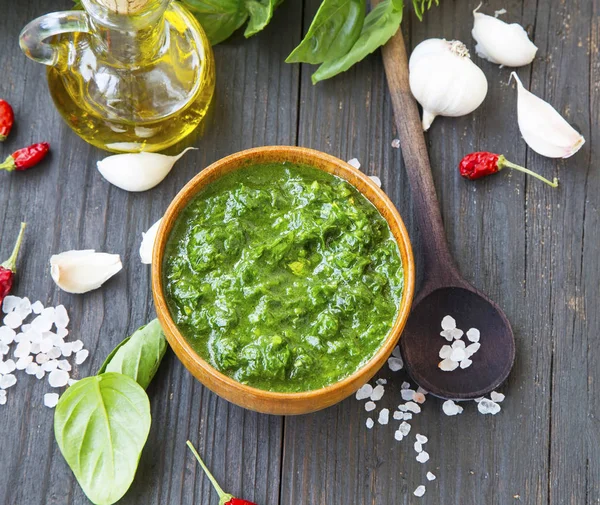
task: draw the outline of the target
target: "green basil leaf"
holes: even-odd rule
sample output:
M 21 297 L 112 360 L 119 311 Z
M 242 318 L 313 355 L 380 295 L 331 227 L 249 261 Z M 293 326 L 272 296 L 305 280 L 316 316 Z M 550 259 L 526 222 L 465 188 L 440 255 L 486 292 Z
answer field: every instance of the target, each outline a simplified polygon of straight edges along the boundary
M 215 45 L 229 38 L 237 29 L 241 27 L 248 18 L 248 13 L 243 0 L 181 0 L 184 4 L 194 15 L 198 20 L 204 29 L 212 45 Z
M 286 59 L 288 63 L 302 62 L 306 63 L 317 64 L 336 59 L 348 53 L 360 35 L 365 18 L 366 6 L 366 0 L 324 0 L 319 9 L 306 35 L 302 41 Z
M 263 30 L 271 20 L 276 4 L 276 0 L 246 0 L 245 3 L 246 8 L 250 15 L 250 18 L 244 34 L 246 38 L 247 38 Z
M 96 375 L 99 375 L 105 372 L 108 364 L 112 359 L 119 349 L 127 343 L 131 337 L 130 335 L 129 337 L 127 337 L 119 344 L 113 349 L 107 357 L 98 371 Z
M 166 351 L 167 345 L 164 334 L 159 322 L 155 319 L 145 326 L 143 326 L 120 344 L 106 360 L 99 373 L 108 372 L 115 372 L 127 375 L 140 384 L 144 389 L 148 387 L 158 368 Z
M 150 403 L 144 389 L 130 377 L 115 372 L 84 378 L 67 389 L 60 399 L 56 407 L 54 421 L 55 436 L 60 450 L 86 495 L 94 505 L 111 505 L 120 499 L 130 487 L 136 472 L 142 450 L 147 439 L 151 423 Z
M 413 4 L 415 13 L 420 21 L 422 21 L 424 12 L 432 7 L 434 0 L 413 0 Z M 439 0 L 435 0 L 435 5 L 439 5 Z
M 385 0 L 379 4 L 367 15 L 360 35 L 354 45 L 347 54 L 337 59 L 323 63 L 312 76 L 312 80 L 313 84 L 332 77 L 347 70 L 353 65 L 363 59 L 368 55 L 387 42 L 398 31 L 402 18 L 402 10 L 397 8 L 395 3 L 399 0 Z

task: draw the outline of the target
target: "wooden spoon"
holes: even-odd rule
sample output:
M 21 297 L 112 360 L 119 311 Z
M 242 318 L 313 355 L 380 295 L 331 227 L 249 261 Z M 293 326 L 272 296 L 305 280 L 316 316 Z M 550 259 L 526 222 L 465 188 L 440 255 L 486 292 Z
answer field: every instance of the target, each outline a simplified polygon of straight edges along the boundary
M 507 378 L 514 362 L 515 352 L 514 336 L 508 319 L 495 303 L 464 280 L 458 271 L 448 248 L 417 105 L 410 90 L 407 55 L 401 30 L 383 47 L 383 58 L 405 165 L 411 186 L 417 220 L 421 235 L 424 276 L 424 283 L 417 297 L 400 342 L 402 352 L 408 373 L 420 386 L 435 395 L 446 399 L 474 399 L 493 391 Z M 440 336 L 442 318 L 450 314 L 464 332 L 473 327 L 479 329 L 481 334 L 480 349 L 473 355 L 470 367 L 447 372 L 438 369 L 440 347 L 450 343 Z M 449 160 L 452 166 L 459 160 Z

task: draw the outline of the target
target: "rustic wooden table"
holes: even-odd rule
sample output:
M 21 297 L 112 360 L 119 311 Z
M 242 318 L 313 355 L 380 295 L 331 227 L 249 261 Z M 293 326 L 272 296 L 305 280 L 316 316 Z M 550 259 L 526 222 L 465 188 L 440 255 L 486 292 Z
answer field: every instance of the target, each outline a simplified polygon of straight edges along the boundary
M 474 57 L 489 78 L 489 95 L 482 107 L 469 117 L 436 120 L 427 138 L 450 246 L 465 277 L 496 300 L 511 319 L 517 340 L 517 361 L 503 391 L 508 395 L 497 417 L 479 415 L 470 403 L 461 416 L 445 417 L 439 400 L 430 397 L 413 421 L 410 440 L 395 442 L 393 425 L 366 430 L 364 405 L 352 398 L 314 415 L 284 418 L 256 414 L 231 405 L 201 386 L 169 352 L 149 390 L 154 422 L 134 484 L 121 504 L 216 504 L 217 497 L 184 445 L 187 437 L 194 441 L 217 477 L 232 492 L 263 505 L 454 504 L 600 504 L 600 312 L 597 305 L 600 298 L 600 172 L 595 158 L 600 140 L 600 0 L 490 0 L 485 12 L 506 7 L 509 19 L 526 25 L 540 51 L 533 65 L 518 70 L 525 84 L 558 108 L 584 135 L 588 142 L 574 158 L 564 161 L 546 160 L 527 149 L 516 127 L 516 90 L 508 81 L 510 72 Z M 191 140 L 200 150 L 187 155 L 160 186 L 144 194 L 129 194 L 108 184 L 95 169 L 95 162 L 106 154 L 84 143 L 62 122 L 48 95 L 43 68 L 26 59 L 18 47 L 17 35 L 26 22 L 41 14 L 70 7 L 70 0 L 0 0 L 0 96 L 14 103 L 18 120 L 14 133 L 2 147 L 2 157 L 30 142 L 48 140 L 53 152 L 45 166 L 25 174 L 0 173 L 0 252 L 7 256 L 21 220 L 29 222 L 15 293 L 50 304 L 64 303 L 71 315 L 71 334 L 83 339 L 92 356 L 79 369 L 81 376 L 94 373 L 113 346 L 154 315 L 149 268 L 141 266 L 137 254 L 142 232 L 160 217 L 175 194 L 198 171 L 227 154 L 252 146 L 288 144 L 317 148 L 345 159 L 358 157 L 367 173 L 378 175 L 409 226 L 418 260 L 419 242 L 411 211 L 411 198 L 400 151 L 390 146 L 395 133 L 386 83 L 379 52 L 343 75 L 314 87 L 310 81 L 311 68 L 283 63 L 316 12 L 320 0 L 287 0 L 266 31 L 247 41 L 240 34 L 215 49 L 218 75 L 215 111 L 203 137 Z M 18 384 L 9 390 L 8 404 L 0 409 L 0 502 L 4 505 L 88 503 L 59 452 L 52 431 L 53 412 L 41 403 L 48 386 L 21 373 Z M 125 269 L 102 289 L 80 297 L 62 293 L 51 280 L 48 263 L 51 254 L 74 248 L 89 248 L 122 254 Z M 471 11 L 477 2 L 444 0 L 421 23 L 407 13 L 403 28 L 410 48 L 427 37 L 459 38 L 473 51 Z M 562 184 L 557 191 L 518 173 L 506 173 L 474 183 L 459 178 L 456 166 L 461 155 L 474 150 L 494 150 L 549 177 L 559 176 Z M 380 405 L 396 407 L 404 375 L 383 370 L 379 376 L 393 379 Z M 427 465 L 416 463 L 412 443 L 415 432 L 429 436 Z M 438 475 L 421 500 L 411 494 L 429 470 Z

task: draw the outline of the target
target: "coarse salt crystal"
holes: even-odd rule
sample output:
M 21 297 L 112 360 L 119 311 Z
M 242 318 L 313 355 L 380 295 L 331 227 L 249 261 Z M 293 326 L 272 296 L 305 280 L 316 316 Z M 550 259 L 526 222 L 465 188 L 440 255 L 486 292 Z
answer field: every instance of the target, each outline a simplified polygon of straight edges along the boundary
M 37 369 L 37 370 L 35 375 L 38 380 L 42 379 L 45 375 L 46 372 L 45 372 L 41 366 Z
M 416 460 L 421 463 L 424 463 L 428 461 L 430 457 L 428 453 L 429 452 L 423 451 L 417 455 Z
M 4 298 L 2 306 L 2 311 L 6 314 L 10 313 L 12 311 L 16 308 L 18 304 L 21 300 L 21 298 L 15 296 L 9 295 Z
M 426 398 L 424 394 L 422 393 L 416 392 L 413 397 L 413 399 L 416 403 L 421 404 L 423 404 L 426 400 Z
M 0 377 L 0 389 L 7 389 L 15 385 L 17 381 L 16 375 L 12 374 L 7 374 Z
M 505 396 L 504 394 L 493 391 L 490 396 L 492 401 L 498 403 L 502 402 L 505 398 Z
M 11 344 L 14 340 L 16 334 L 15 330 L 6 326 L 2 326 L 1 328 L 0 326 L 0 342 L 5 344 L 7 345 Z
M 401 358 L 401 354 L 399 346 L 395 346 L 395 347 L 392 352 L 392 356 L 396 357 Z
M 374 425 L 374 421 L 369 416 L 366 421 L 366 426 L 368 429 L 372 429 Z
M 409 401 L 413 400 L 415 393 L 415 391 L 411 389 L 402 389 L 401 392 L 401 396 L 404 401 Z
M 356 399 L 359 400 L 370 398 L 371 395 L 373 391 L 373 387 L 369 384 L 367 383 L 357 390 L 356 395 Z
M 373 401 L 369 401 L 365 403 L 365 410 L 368 412 L 372 411 L 376 408 L 376 404 Z
M 491 400 L 483 399 L 478 404 L 478 411 L 482 414 L 489 414 L 494 415 L 500 412 L 501 408 L 499 404 Z
M 78 379 L 76 379 L 70 378 L 68 381 L 68 386 L 71 386 L 78 382 Z
M 385 408 L 380 411 L 378 419 L 378 423 L 382 425 L 387 425 L 389 421 L 389 409 Z
M 48 353 L 54 346 L 54 344 L 52 338 L 45 338 L 39 343 L 41 353 Z
M 442 359 L 447 359 L 451 356 L 453 349 L 450 345 L 443 345 L 440 350 L 439 353 L 439 357 Z
M 60 359 L 62 360 L 57 360 L 57 364 L 59 369 L 63 370 L 68 372 L 72 370 L 72 367 L 70 363 L 65 359 Z
M 39 332 L 50 331 L 53 324 L 53 320 L 46 316 L 42 313 L 35 318 L 31 323 L 32 329 Z
M 393 139 L 391 143 L 392 148 L 398 149 L 399 147 L 400 149 L 400 141 L 397 137 L 396 139 Z
M 369 178 L 380 188 L 382 187 L 382 183 L 380 178 L 378 176 L 374 175 L 370 175 Z
M 47 307 L 42 310 L 41 315 L 43 318 L 51 320 L 53 323 L 55 320 L 55 308 L 53 307 Z
M 44 305 L 40 302 L 42 301 L 37 301 L 33 303 L 31 307 L 34 314 L 40 314 L 44 308 Z
M 424 485 L 419 485 L 415 490 L 413 493 L 414 495 L 418 497 L 422 497 L 425 493 L 426 489 Z
M 73 352 L 73 347 L 72 342 L 64 342 L 58 346 L 61 352 L 64 357 L 70 357 Z
M 465 350 L 466 354 L 469 358 L 474 354 L 480 349 L 481 345 L 480 343 L 473 343 L 466 347 Z
M 77 340 L 73 342 L 72 341 L 72 346 L 73 352 L 77 352 L 83 349 L 83 343 L 81 340 Z
M 472 360 L 468 359 L 470 358 L 466 358 L 460 361 L 460 368 L 463 369 L 467 368 L 472 365 Z
M 42 364 L 47 362 L 50 358 L 44 353 L 40 353 L 36 356 L 35 360 L 38 364 Z
M 449 315 L 447 315 L 442 319 L 441 324 L 441 326 L 443 330 L 448 330 L 455 329 L 456 327 L 456 322 L 454 318 Z
M 58 358 L 60 357 L 62 353 L 59 347 L 54 346 L 46 353 L 49 358 L 54 359 Z
M 391 356 L 388 360 L 388 366 L 391 371 L 395 372 L 401 370 L 403 367 L 403 362 L 402 358 Z
M 414 444 L 414 450 L 418 453 L 422 452 L 422 444 L 418 441 L 417 440 Z
M 407 410 L 416 414 L 420 413 L 421 411 L 421 407 L 416 403 L 412 401 L 408 401 L 410 402 L 405 403 Z
M 422 444 L 424 444 L 428 442 L 428 438 L 425 436 L 421 434 L 416 434 L 416 440 L 420 442 Z
M 370 399 L 373 401 L 379 401 L 384 395 L 385 390 L 383 385 L 377 385 L 373 390 L 372 395 L 371 393 Z
M 384 378 L 379 378 L 376 380 L 376 384 L 379 385 L 385 385 L 387 384 L 387 380 Z
M 426 476 L 427 480 L 432 481 L 436 479 L 436 476 L 431 472 L 427 472 Z
M 438 365 L 439 368 L 443 371 L 452 371 L 456 369 L 459 365 L 459 363 L 454 361 L 450 359 L 443 359 Z
M 398 441 L 401 441 L 404 437 L 400 431 L 401 430 L 396 430 L 394 434 L 394 438 Z
M 25 369 L 26 374 L 31 375 L 35 375 L 37 372 L 39 368 L 39 364 L 38 364 L 34 362 L 30 362 Z
M 49 375 L 48 381 L 51 387 L 57 388 L 66 386 L 68 382 L 69 377 L 69 373 L 63 370 L 55 369 Z
M 17 312 L 12 311 L 7 314 L 4 319 L 4 324 L 10 328 L 14 329 L 18 327 L 22 324 L 22 319 Z
M 50 360 L 41 364 L 41 368 L 46 372 L 51 372 L 57 369 L 58 365 L 58 364 L 57 360 L 53 359 Z
M 21 320 L 23 320 L 28 317 L 31 313 L 32 312 L 30 300 L 26 297 L 24 297 L 18 304 L 15 308 L 15 312 L 20 316 Z
M 452 361 L 459 362 L 466 358 L 466 354 L 464 349 L 460 348 L 456 348 L 452 350 L 452 353 L 449 359 Z
M 64 305 L 58 305 L 55 309 L 55 324 L 57 328 L 66 328 L 69 322 L 69 318 L 68 314 Z
M 451 400 L 448 400 L 443 403 L 442 407 L 443 411 L 446 415 L 451 416 L 457 415 L 463 412 L 463 407 L 462 407 Z
M 480 332 L 478 329 L 472 328 L 467 331 L 466 335 L 468 340 L 475 343 L 480 341 Z
M 360 170 L 361 164 L 357 158 L 353 158 L 347 161 L 347 163 L 353 167 Z
M 89 355 L 89 351 L 84 349 L 77 352 L 75 358 L 75 362 L 77 365 L 81 365 L 85 362 Z
M 0 343 L 0 355 L 5 355 L 9 353 L 10 349 L 8 345 L 1 342 Z
M 44 404 L 46 407 L 53 408 L 57 405 L 59 399 L 59 395 L 56 393 L 46 393 L 44 396 Z
M 404 420 L 405 415 L 403 412 L 399 411 L 395 411 L 393 414 L 393 418 L 396 420 Z
M 465 342 L 462 340 L 457 340 L 453 342 L 451 346 L 453 350 L 459 349 L 461 350 L 465 350 L 466 346 Z
M 406 412 L 408 413 L 404 413 L 404 420 L 408 420 L 407 421 L 412 419 L 413 415 L 414 414 L 410 413 Z
M 37 355 L 40 351 L 40 344 L 36 342 L 32 342 L 31 344 L 31 348 L 30 350 L 31 354 Z
M 65 328 L 58 327 L 56 332 L 59 337 L 64 338 L 68 335 L 69 331 Z
M 411 425 L 408 423 L 404 421 L 399 425 L 399 427 L 398 429 L 403 436 L 407 436 L 410 432 L 411 428 Z
M 406 381 L 402 383 L 401 388 L 402 389 L 406 389 L 410 388 L 410 384 Z
M 16 369 L 19 370 L 25 370 L 28 365 L 33 361 L 33 356 L 29 355 L 28 355 L 18 359 L 16 363 Z
M 5 390 L 0 390 L 0 405 L 5 405 L 7 401 L 7 394 Z
M 12 372 L 16 369 L 16 365 L 14 361 L 15 360 L 9 359 L 5 361 L 0 361 L 0 375 L 3 375 L 8 374 Z

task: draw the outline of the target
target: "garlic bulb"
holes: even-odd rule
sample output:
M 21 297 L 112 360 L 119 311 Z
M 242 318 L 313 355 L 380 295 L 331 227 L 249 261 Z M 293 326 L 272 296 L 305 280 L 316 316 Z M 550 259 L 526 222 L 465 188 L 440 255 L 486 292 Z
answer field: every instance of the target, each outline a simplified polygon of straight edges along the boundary
M 551 105 L 524 88 L 523 84 L 514 71 L 510 76 L 516 80 L 518 92 L 518 123 L 521 134 L 530 148 L 539 154 L 551 158 L 568 158 L 577 152 L 585 142 L 584 137 L 573 128 Z
M 478 12 L 481 4 L 473 11 L 474 21 L 472 35 L 477 43 L 475 50 L 478 56 L 493 63 L 510 67 L 518 67 L 530 64 L 534 59 L 538 49 L 529 38 L 527 33 L 523 27 L 516 23 L 509 24 L 497 18 Z
M 98 288 L 111 277 L 123 268 L 118 254 L 97 253 L 93 250 L 71 250 L 52 256 L 50 260 L 52 279 L 61 289 L 69 293 L 81 294 Z
M 423 108 L 423 128 L 426 132 L 437 115 L 456 117 L 468 114 L 476 109 L 483 101 L 487 93 L 488 85 L 486 77 L 479 67 L 471 61 L 468 50 L 461 41 L 448 41 L 444 39 L 429 39 L 422 42 L 414 49 L 409 61 L 409 78 L 411 91 Z
M 162 218 L 161 218 L 150 227 L 146 233 L 142 233 L 142 240 L 139 251 L 140 256 L 143 264 L 151 264 L 152 262 L 153 249 L 157 234 Z
M 189 147 L 176 156 L 169 156 L 161 154 L 143 152 L 112 155 L 97 162 L 97 166 L 102 176 L 110 183 L 124 190 L 134 192 L 140 192 L 148 190 L 156 186 L 168 175 L 175 163 L 188 151 L 197 148 Z

